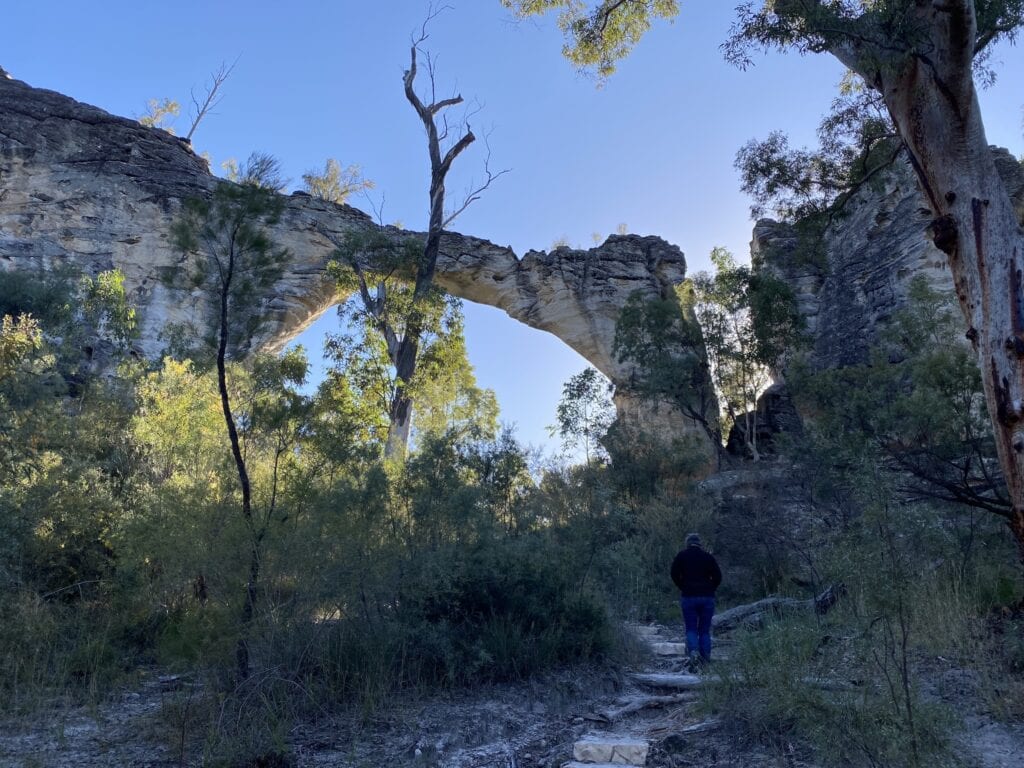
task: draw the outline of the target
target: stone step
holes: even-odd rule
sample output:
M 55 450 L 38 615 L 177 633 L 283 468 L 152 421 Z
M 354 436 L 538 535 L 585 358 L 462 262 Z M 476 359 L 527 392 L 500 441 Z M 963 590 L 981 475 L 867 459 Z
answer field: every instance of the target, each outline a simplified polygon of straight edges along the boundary
M 688 690 L 698 688 L 706 684 L 706 680 L 697 675 L 684 673 L 638 673 L 631 676 L 634 680 L 649 687 L 679 690 Z
M 591 734 L 582 738 L 574 744 L 573 759 L 583 764 L 605 764 L 642 766 L 646 764 L 649 747 L 648 741 L 636 737 L 607 734 Z
M 651 649 L 654 654 L 661 656 L 686 656 L 687 654 L 685 643 L 669 642 L 659 642 L 651 644 Z

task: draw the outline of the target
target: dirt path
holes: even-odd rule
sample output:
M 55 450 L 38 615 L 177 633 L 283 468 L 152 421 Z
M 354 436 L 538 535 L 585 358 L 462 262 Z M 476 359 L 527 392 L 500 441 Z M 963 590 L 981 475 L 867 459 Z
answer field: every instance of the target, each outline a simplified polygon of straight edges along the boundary
M 615 713 L 647 697 L 667 695 L 662 685 L 642 682 L 638 673 L 670 675 L 682 672 L 683 662 L 678 645 L 659 656 L 641 650 L 648 640 L 677 645 L 681 639 L 666 627 L 649 628 L 636 655 L 637 663 L 627 667 L 582 667 L 541 676 L 523 684 L 488 686 L 421 697 L 406 696 L 387 707 L 386 714 L 369 719 L 337 716 L 295 726 L 286 736 L 297 767 L 426 766 L 440 768 L 549 768 L 571 762 L 575 743 L 587 737 L 629 734 L 650 744 L 648 766 L 676 764 L 657 760 L 660 740 L 700 722 L 690 714 L 693 693 L 667 692 L 680 698 L 672 705 L 615 717 Z M 141 685 L 98 706 L 58 709 L 0 727 L 0 766 L 15 768 L 84 768 L 95 766 L 127 766 L 149 768 L 202 764 L 202 742 L 180 714 L 191 693 L 186 680 L 162 678 L 153 673 Z
M 285 736 L 295 768 L 377 768 L 381 766 L 414 766 L 428 768 L 596 768 L 609 763 L 664 768 L 735 768 L 816 768 L 790 756 L 762 753 L 738 746 L 718 720 L 700 715 L 697 705 L 700 678 L 688 672 L 680 629 L 658 625 L 628 626 L 637 647 L 632 663 L 623 667 L 591 667 L 563 670 L 516 685 L 497 685 L 420 697 L 403 696 L 378 717 L 333 716 L 295 726 Z M 199 695 L 185 680 L 151 676 L 135 689 L 95 708 L 71 708 L 38 715 L 30 721 L 0 723 L 0 768 L 86 768 L 105 766 L 157 768 L 203 764 L 202 726 L 191 727 L 181 713 L 190 697 Z M 967 764 L 973 768 L 1021 768 L 1024 764 L 1024 728 L 995 722 L 974 711 L 964 712 L 967 726 L 960 738 Z M 717 660 L 729 656 L 729 640 L 717 639 L 715 650 Z M 260 762 L 260 768 L 280 768 L 288 763 Z

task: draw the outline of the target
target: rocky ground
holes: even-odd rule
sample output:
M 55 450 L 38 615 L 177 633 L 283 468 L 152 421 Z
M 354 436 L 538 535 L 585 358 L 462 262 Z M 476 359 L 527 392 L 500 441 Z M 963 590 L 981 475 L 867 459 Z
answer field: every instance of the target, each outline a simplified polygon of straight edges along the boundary
M 698 703 L 700 679 L 685 668 L 679 628 L 653 625 L 629 627 L 638 647 L 632 663 L 622 667 L 582 668 L 549 675 L 518 685 L 491 686 L 395 701 L 378 717 L 330 716 L 292 728 L 285 736 L 292 762 L 271 755 L 253 767 L 364 768 L 383 766 L 420 766 L 434 768 L 597 768 L 610 764 L 645 765 L 651 768 L 707 767 L 814 768 L 798 756 L 736 745 L 722 721 L 700 714 Z M 203 764 L 203 743 L 192 731 L 187 712 L 202 693 L 186 679 L 151 675 L 133 690 L 97 707 L 67 709 L 28 721 L 0 724 L 0 765 L 21 768 L 87 768 L 92 766 L 171 767 Z M 1020 768 L 1024 763 L 1024 727 L 997 723 L 964 700 L 969 683 L 948 669 L 935 684 L 935 695 L 960 704 L 968 727 L 960 737 L 966 765 L 981 768 Z M 717 644 L 718 657 L 728 656 L 730 644 L 725 640 Z

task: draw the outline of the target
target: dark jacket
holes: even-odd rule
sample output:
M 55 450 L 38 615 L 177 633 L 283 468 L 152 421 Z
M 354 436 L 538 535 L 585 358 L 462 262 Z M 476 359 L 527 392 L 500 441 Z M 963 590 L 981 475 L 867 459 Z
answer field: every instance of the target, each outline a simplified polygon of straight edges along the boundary
M 683 597 L 713 597 L 722 579 L 722 575 L 715 558 L 698 546 L 689 546 L 678 553 L 673 561 L 671 569 L 671 577 Z

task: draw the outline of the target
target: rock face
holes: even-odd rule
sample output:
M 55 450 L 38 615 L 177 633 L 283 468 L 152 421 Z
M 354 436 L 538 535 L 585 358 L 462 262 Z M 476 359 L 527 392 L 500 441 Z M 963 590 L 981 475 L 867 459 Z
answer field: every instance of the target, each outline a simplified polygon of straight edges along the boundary
M 798 238 L 792 227 L 769 220 L 758 221 L 753 233 L 752 252 L 754 264 L 775 272 L 793 288 L 811 340 L 811 365 L 820 369 L 863 363 L 893 314 L 906 305 L 909 283 L 916 275 L 924 275 L 933 288 L 953 293 L 953 285 L 945 254 L 937 249 L 926 234 L 932 218 L 909 164 L 899 163 L 875 185 L 866 185 L 849 201 L 840 217 L 826 230 L 820 256 L 802 256 Z M 1024 169 L 1006 150 L 993 148 L 997 166 L 1020 214 L 1024 217 Z
M 141 332 L 136 352 L 154 359 L 166 346 L 161 334 L 167 323 L 182 323 L 201 310 L 201 296 L 168 288 L 158 276 L 188 266 L 172 245 L 169 231 L 186 198 L 208 196 L 218 182 L 186 141 L 59 95 L 0 75 L 0 270 L 50 270 L 71 263 L 90 275 L 117 267 L 124 275 L 130 300 L 138 309 Z M 550 253 L 530 251 L 520 260 L 511 250 L 477 238 L 451 233 L 444 238 L 436 281 L 448 292 L 468 300 L 498 307 L 520 322 L 556 335 L 610 378 L 619 389 L 621 403 L 628 402 L 628 367 L 618 362 L 613 352 L 614 328 L 622 305 L 635 290 L 652 297 L 663 296 L 686 276 L 682 251 L 657 237 L 612 236 L 601 246 L 583 252 L 560 247 Z M 339 300 L 334 283 L 325 276 L 325 267 L 333 254 L 332 238 L 375 226 L 369 217 L 358 210 L 297 194 L 284 198 L 284 212 L 271 235 L 292 253 L 290 267 L 265 302 L 268 319 L 264 336 L 253 344 L 278 349 Z

